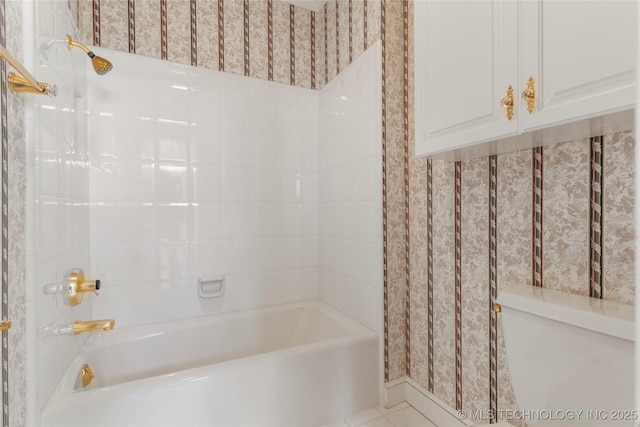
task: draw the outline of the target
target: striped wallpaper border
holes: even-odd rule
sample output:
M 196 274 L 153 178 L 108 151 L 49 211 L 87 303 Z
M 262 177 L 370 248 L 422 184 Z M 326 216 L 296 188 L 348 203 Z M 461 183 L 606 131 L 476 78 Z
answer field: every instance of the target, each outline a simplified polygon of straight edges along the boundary
M 532 226 L 532 285 L 538 287 L 543 287 L 543 213 L 543 164 L 544 158 L 543 147 L 537 147 L 533 149 L 533 180 L 532 184 L 533 188 L 532 195 L 533 199 Z
M 455 403 L 457 411 L 462 409 L 462 310 L 462 241 L 461 237 L 462 215 L 462 166 L 461 161 L 456 161 L 455 166 L 454 202 L 455 204 L 455 256 L 454 260 L 455 264 L 454 270 L 455 304 L 454 310 L 455 316 Z
M 433 317 L 434 307 L 434 295 L 433 293 L 434 289 L 433 270 L 434 266 L 433 255 L 433 167 L 432 160 L 430 157 L 427 161 L 427 185 L 426 189 L 427 195 L 427 285 L 427 305 L 428 327 L 427 353 L 428 361 L 428 389 L 432 394 L 434 391 L 434 321 Z
M 9 213 L 8 196 L 8 166 L 9 162 L 8 149 L 9 142 L 8 131 L 8 101 L 7 68 L 5 61 L 0 61 L 0 78 L 1 82 L 0 93 L 1 148 L 0 146 L 2 171 L 2 187 L 1 191 L 2 203 L 1 219 L 2 223 L 2 265 L 1 290 L 2 294 L 1 311 L 2 319 L 9 319 L 9 271 L 8 252 L 9 248 L 8 239 L 9 222 L 8 217 Z M 3 408 L 2 412 L 3 426 L 9 426 L 10 417 L 9 410 L 9 365 L 8 330 L 4 329 L 1 334 L 2 340 L 2 400 Z M 6 47 L 6 0 L 1 0 L 0 5 L 0 44 Z
M 295 86 L 296 82 L 296 68 L 295 64 L 296 60 L 295 41 L 295 8 L 292 4 L 289 7 L 289 30 L 290 60 L 290 77 L 289 79 L 290 85 Z
M 603 187 L 603 174 L 604 156 L 603 137 L 599 136 L 590 139 L 590 210 L 590 249 L 589 253 L 590 277 L 590 283 L 589 296 L 596 298 L 603 299 Z
M 250 17 L 249 0 L 244 0 L 243 5 L 243 48 L 244 52 L 243 56 L 244 62 L 243 67 L 245 76 L 250 76 Z
M 497 262 L 498 258 L 497 245 L 497 210 L 498 206 L 497 193 L 498 176 L 497 155 L 490 155 L 489 160 L 489 247 L 489 299 L 490 303 L 489 316 L 489 408 L 491 412 L 491 423 L 497 423 L 498 397 L 498 357 L 497 353 L 498 343 L 498 335 L 497 326 L 498 314 L 493 308 L 496 303 L 498 285 L 497 280 Z
M 364 50 L 365 52 L 368 48 L 368 0 L 363 0 L 363 10 L 364 8 L 363 17 L 363 31 L 364 35 L 363 40 Z
M 328 2 L 324 4 L 324 70 L 325 82 L 324 80 L 325 85 L 328 84 L 329 75 L 328 56 L 329 49 L 328 48 Z
M 348 41 L 349 47 L 349 63 L 350 65 L 353 61 L 353 0 L 349 0 L 348 3 L 348 19 L 349 37 Z
M 93 39 L 92 41 L 93 45 L 97 46 L 101 46 L 101 9 L 100 0 L 92 0 L 92 35 Z
M 388 219 L 387 192 L 387 126 L 386 115 L 387 111 L 386 96 L 386 1 L 382 0 L 381 5 L 381 68 L 382 100 L 381 104 L 382 108 L 382 170 L 383 230 L 383 302 L 384 310 L 383 314 L 384 318 L 384 378 L 385 382 L 389 382 L 389 344 L 388 340 L 389 332 L 388 295 Z
M 161 10 L 161 59 L 168 60 L 168 27 L 167 4 L 167 0 L 160 0 Z
M 135 0 L 128 0 L 127 20 L 128 34 L 128 51 L 131 53 L 136 53 L 136 49 L 135 28 L 136 30 L 135 21 Z M 196 0 L 191 0 L 194 2 Z
M 339 16 L 339 5 L 338 0 L 335 0 L 335 7 L 336 27 L 335 25 L 336 33 L 336 75 L 340 74 L 340 33 L 339 29 L 340 25 L 339 26 L 340 21 Z M 383 3 L 386 0 L 382 0 Z
M 274 76 L 274 45 L 273 22 L 273 0 L 267 0 L 267 30 L 268 60 L 268 80 L 273 82 Z
M 196 0 L 191 0 L 190 5 L 190 60 L 192 66 L 197 66 L 197 5 Z
M 219 61 L 219 71 L 225 71 L 225 62 L 224 64 L 225 56 L 224 31 L 224 0 L 218 0 L 218 39 Z
M 410 238 L 410 214 L 409 210 L 410 200 L 410 192 L 409 185 L 410 181 L 409 160 L 410 156 L 409 147 L 409 44 L 409 21 L 408 0 L 403 0 L 402 7 L 402 17 L 403 25 L 402 29 L 403 51 L 403 132 L 403 151 L 404 197 L 405 210 L 404 221 L 405 253 L 405 268 L 406 284 L 405 288 L 406 296 L 405 307 L 406 327 L 406 373 L 409 377 L 411 373 L 411 281 Z
M 314 11 L 311 11 L 310 26 L 310 31 L 311 35 L 310 46 L 311 72 L 311 89 L 317 89 L 316 74 L 316 27 L 315 29 L 316 21 L 316 15 Z

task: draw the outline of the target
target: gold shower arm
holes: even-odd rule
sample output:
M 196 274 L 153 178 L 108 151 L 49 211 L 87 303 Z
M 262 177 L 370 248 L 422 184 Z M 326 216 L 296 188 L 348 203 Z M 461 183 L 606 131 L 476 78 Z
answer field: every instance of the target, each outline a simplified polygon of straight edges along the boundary
M 85 53 L 89 53 L 90 51 L 88 47 L 81 43 L 73 40 L 71 36 L 67 34 L 67 45 L 69 50 L 70 48 L 74 46 L 79 48 L 85 52 Z
M 11 90 L 15 92 L 27 92 L 32 93 L 47 94 L 51 96 L 56 96 L 57 92 L 57 86 L 38 82 L 30 72 L 0 44 L 0 56 L 14 68 L 22 77 L 18 76 L 13 73 L 9 73 L 8 78 L 8 85 Z

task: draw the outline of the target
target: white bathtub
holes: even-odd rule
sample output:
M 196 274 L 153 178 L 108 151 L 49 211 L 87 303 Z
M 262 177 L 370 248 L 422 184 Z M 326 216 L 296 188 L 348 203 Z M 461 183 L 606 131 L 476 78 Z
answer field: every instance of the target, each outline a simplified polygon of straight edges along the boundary
M 305 426 L 322 425 L 379 404 L 378 339 L 374 332 L 319 301 L 313 301 L 267 308 L 119 329 L 107 332 L 96 333 L 90 337 L 43 409 L 43 426 L 221 426 L 240 425 Z M 92 368 L 95 378 L 87 388 L 82 387 L 78 372 L 86 362 Z

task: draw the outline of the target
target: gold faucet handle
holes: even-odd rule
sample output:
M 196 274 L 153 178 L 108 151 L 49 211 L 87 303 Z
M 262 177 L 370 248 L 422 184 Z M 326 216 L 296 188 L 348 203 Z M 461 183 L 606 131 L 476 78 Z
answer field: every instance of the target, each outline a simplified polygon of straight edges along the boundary
M 85 292 L 95 292 L 100 289 L 101 284 L 100 280 L 90 281 L 85 279 L 84 271 L 81 269 L 73 269 L 69 276 L 68 283 L 69 303 L 73 306 L 79 304 L 82 300 Z

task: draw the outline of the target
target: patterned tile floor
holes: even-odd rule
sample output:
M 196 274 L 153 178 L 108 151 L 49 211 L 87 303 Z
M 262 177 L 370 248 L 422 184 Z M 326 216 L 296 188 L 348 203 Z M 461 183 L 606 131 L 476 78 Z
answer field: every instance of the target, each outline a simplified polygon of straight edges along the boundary
M 404 402 L 388 409 L 376 407 L 348 417 L 343 421 L 334 423 L 324 427 L 437 427 L 436 425 L 407 403 Z

